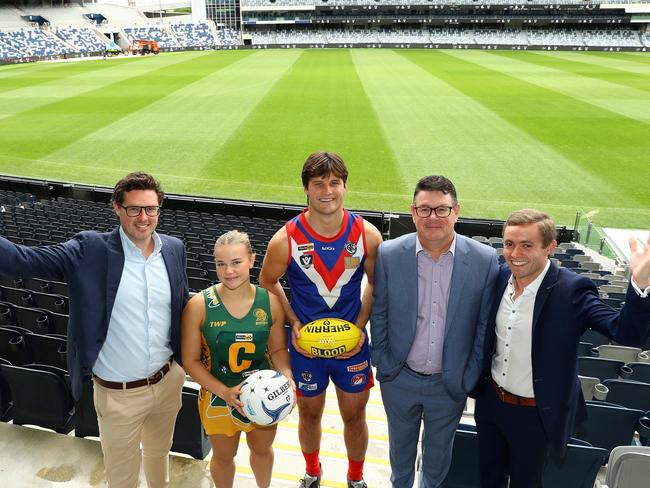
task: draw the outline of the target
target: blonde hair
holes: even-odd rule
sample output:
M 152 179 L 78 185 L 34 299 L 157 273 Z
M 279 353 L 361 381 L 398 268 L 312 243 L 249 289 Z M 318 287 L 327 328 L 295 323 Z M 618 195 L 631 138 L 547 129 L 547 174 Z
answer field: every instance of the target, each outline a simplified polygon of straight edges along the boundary
M 254 254 L 250 241 L 248 234 L 237 230 L 232 230 L 225 233 L 218 237 L 215 243 L 214 249 L 214 253 L 216 253 L 217 248 L 224 245 L 235 245 L 240 244 L 244 245 L 247 251 L 250 255 Z

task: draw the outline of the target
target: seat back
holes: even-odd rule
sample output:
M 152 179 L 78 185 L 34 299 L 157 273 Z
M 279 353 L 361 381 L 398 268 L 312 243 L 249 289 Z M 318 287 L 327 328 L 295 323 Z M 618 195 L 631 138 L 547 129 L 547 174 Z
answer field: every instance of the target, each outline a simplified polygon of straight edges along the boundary
M 474 431 L 459 428 L 455 432 L 451 466 L 443 484 L 441 488 L 480 488 L 479 449 L 478 434 Z
M 7 421 L 11 419 L 12 414 L 11 412 L 13 404 L 12 400 L 10 387 L 4 378 L 0 368 L 0 421 Z M 0 358 L 0 365 L 11 365 L 11 363 L 4 359 Z
M 598 357 L 578 357 L 578 374 L 581 376 L 593 377 L 597 378 L 601 381 L 605 379 L 616 378 L 620 377 L 621 367 L 625 364 L 623 361 Z
M 587 420 L 577 426 L 574 433 L 574 437 L 589 442 L 592 446 L 603 448 L 611 451 L 615 446 L 628 445 L 632 444 L 639 419 L 643 416 L 643 412 L 639 410 L 630 409 L 618 406 L 600 404 L 593 402 L 587 402 L 586 406 L 588 415 Z
M 209 439 L 202 426 L 199 415 L 198 408 L 198 390 L 184 385 L 182 393 L 182 407 L 177 416 L 171 450 L 191 455 L 194 459 L 203 459 L 207 456 L 211 449 L 211 445 Z
M 67 368 L 67 347 L 66 340 L 56 336 L 36 334 L 30 334 L 26 336 L 27 344 L 33 353 L 34 363 L 43 364 L 54 366 L 66 370 Z
M 609 402 L 621 405 L 629 408 L 638 409 L 645 411 L 650 410 L 650 384 L 636 381 L 627 380 L 609 379 L 602 382 L 609 390 L 606 400 Z
M 608 344 L 603 344 L 597 347 L 600 358 L 612 359 L 622 361 L 625 363 L 634 362 L 638 360 L 638 356 L 642 351 L 640 348 L 616 345 Z
M 650 475 L 650 447 L 640 446 L 621 446 L 613 450 L 610 454 L 605 481 L 608 488 L 636 488 L 647 486 Z
M 75 437 L 99 437 L 99 430 L 96 410 L 94 404 L 94 385 L 91 379 L 83 382 L 81 396 L 75 404 Z
M 58 372 L 52 366 L 30 365 L 39 368 L 0 365 L 2 372 L 10 387 L 13 400 L 13 422 L 18 425 L 27 424 L 32 424 L 66 434 L 72 430 L 74 417 L 74 404 L 69 387 L 63 376 L 66 372 Z
M 7 360 L 10 364 L 19 366 L 33 362 L 33 354 L 27 342 L 26 337 L 30 332 L 18 327 L 8 326 L 0 327 L 0 358 Z
M 626 365 L 633 371 L 624 379 L 643 382 L 650 383 L 650 363 L 640 362 L 633 362 Z
M 549 458 L 544 470 L 543 477 L 543 484 L 545 487 L 564 488 L 593 488 L 596 478 L 601 467 L 607 460 L 609 452 L 605 449 L 596 447 L 580 445 L 575 445 L 569 444 L 567 450 L 566 457 L 560 460 L 553 457 Z

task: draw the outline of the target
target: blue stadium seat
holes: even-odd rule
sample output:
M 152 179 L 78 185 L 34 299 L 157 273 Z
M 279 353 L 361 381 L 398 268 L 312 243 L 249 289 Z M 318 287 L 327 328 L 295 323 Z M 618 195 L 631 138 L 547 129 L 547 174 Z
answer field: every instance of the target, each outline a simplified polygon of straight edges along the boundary
M 586 402 L 588 419 L 576 427 L 574 437 L 585 441 L 594 446 L 610 450 L 619 445 L 631 445 L 634 439 L 634 435 L 638 426 L 639 419 L 643 416 L 643 411 L 597 402 Z
M 630 408 L 645 411 L 650 410 L 650 384 L 642 382 L 626 380 L 613 379 L 609 379 L 602 382 L 609 390 L 606 400 L 609 402 L 621 405 Z
M 633 371 L 625 377 L 625 379 L 643 382 L 650 383 L 650 363 L 640 362 L 631 362 L 626 365 Z
M 601 380 L 619 377 L 621 368 L 625 364 L 624 362 L 611 359 L 605 359 L 597 357 L 578 357 L 578 375 L 585 376 L 594 377 Z
M 596 478 L 601 467 L 607 460 L 609 453 L 606 449 L 585 445 L 577 445 L 569 443 L 567 450 L 566 457 L 560 460 L 553 457 L 549 458 L 543 474 L 543 486 L 551 488 L 593 488 Z
M 182 407 L 177 416 L 171 450 L 177 452 L 188 454 L 196 459 L 203 459 L 207 456 L 211 449 L 211 443 L 203 428 L 201 423 L 197 406 L 198 398 L 198 390 L 184 385 L 182 393 Z

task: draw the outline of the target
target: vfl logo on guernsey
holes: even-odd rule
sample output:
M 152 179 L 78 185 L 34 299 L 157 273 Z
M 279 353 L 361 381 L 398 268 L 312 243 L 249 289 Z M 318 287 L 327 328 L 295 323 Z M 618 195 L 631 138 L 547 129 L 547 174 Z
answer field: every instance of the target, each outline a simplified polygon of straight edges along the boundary
M 259 308 L 255 309 L 254 313 L 256 320 L 256 325 L 267 325 L 268 323 L 268 314 L 263 309 Z
M 300 263 L 303 268 L 308 269 L 312 266 L 313 262 L 313 256 L 310 254 L 304 254 L 300 256 Z
M 206 291 L 206 295 L 209 300 L 208 305 L 209 308 L 215 308 L 220 306 L 220 301 L 217 295 L 216 294 L 215 289 L 216 288 L 212 287 Z

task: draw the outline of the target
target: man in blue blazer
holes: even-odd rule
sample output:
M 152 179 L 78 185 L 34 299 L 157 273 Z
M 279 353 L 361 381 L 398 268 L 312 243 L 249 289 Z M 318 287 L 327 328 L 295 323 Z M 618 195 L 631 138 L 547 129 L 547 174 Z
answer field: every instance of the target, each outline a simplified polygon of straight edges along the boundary
M 370 327 L 372 361 L 376 367 L 388 423 L 392 487 L 409 488 L 413 486 L 418 437 L 423 423 L 421 487 L 434 488 L 441 485 L 449 468 L 455 431 L 463 411 L 468 394 L 476 385 L 482 369 L 483 342 L 490 312 L 497 269 L 495 249 L 454 233 L 454 226 L 461 210 L 453 183 L 441 175 L 421 178 L 416 187 L 411 211 L 417 232 L 381 244 L 376 261 L 374 296 Z
M 540 486 L 544 465 L 550 451 L 562 456 L 575 425 L 586 418 L 586 411 L 577 374 L 577 350 L 581 334 L 589 328 L 599 331 L 620 344 L 637 345 L 644 343 L 650 331 L 650 301 L 647 297 L 650 287 L 650 238 L 644 250 L 637 249 L 636 241 L 631 241 L 631 279 L 624 307 L 619 313 L 603 303 L 594 282 L 565 268 L 558 268 L 548 259 L 556 247 L 554 223 L 547 214 L 531 209 L 523 209 L 510 215 L 503 229 L 505 266 L 500 269 L 493 312 L 485 343 L 484 377 L 477 389 L 475 416 L 479 436 L 482 488 L 536 488 Z
M 70 295 L 67 358 L 73 396 L 79 398 L 84 380 L 93 377 L 96 407 L 108 484 L 112 487 L 137 487 L 142 456 L 149 487 L 167 487 L 169 482 L 168 459 L 176 416 L 180 408 L 184 372 L 176 361 L 180 362 L 180 316 L 188 297 L 185 248 L 180 240 L 154 232 L 164 195 L 156 179 L 146 173 L 131 173 L 116 184 L 111 205 L 121 224 L 110 233 L 82 232 L 62 244 L 33 248 L 16 245 L 0 237 L 0 272 L 8 275 L 63 280 L 68 283 Z

